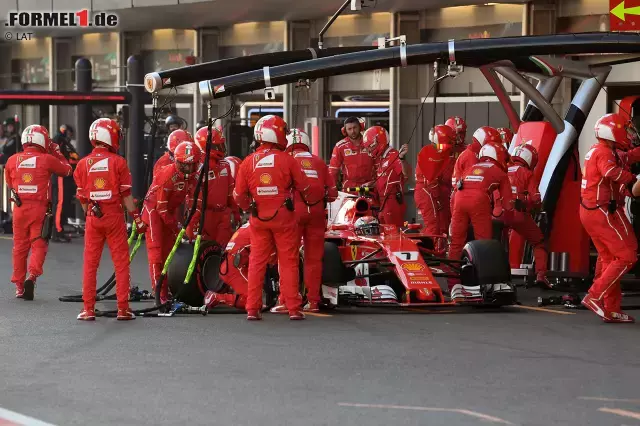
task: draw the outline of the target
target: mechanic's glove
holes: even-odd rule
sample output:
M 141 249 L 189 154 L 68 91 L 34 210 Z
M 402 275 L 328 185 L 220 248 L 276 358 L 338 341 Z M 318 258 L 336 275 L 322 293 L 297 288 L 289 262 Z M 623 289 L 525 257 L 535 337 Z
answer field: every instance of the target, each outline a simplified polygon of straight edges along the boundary
M 185 231 L 186 237 L 190 240 L 195 240 L 195 239 L 199 233 L 199 220 L 198 222 L 192 221 L 187 227 Z
M 136 232 L 139 234 L 144 234 L 148 228 L 146 224 L 142 221 L 141 216 L 138 212 L 134 212 L 132 213 L 133 221 L 136 226 Z

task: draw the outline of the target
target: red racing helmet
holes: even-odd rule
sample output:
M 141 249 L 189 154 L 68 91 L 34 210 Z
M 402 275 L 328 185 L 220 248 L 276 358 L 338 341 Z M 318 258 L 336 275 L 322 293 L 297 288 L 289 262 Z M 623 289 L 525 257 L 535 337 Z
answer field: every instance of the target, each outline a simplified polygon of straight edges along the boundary
M 47 152 L 49 151 L 51 144 L 51 140 L 49 136 L 48 130 L 44 126 L 38 125 L 31 125 L 26 127 L 22 134 L 21 139 L 21 144 L 24 146 L 36 146 Z
M 212 127 L 211 132 L 211 141 L 212 145 L 210 153 L 210 157 L 217 161 L 223 159 L 226 152 L 226 141 L 220 129 Z M 196 132 L 195 141 L 196 146 L 201 150 L 203 154 L 206 153 L 206 147 L 208 128 L 206 127 L 202 127 Z
M 473 134 L 473 142 L 479 143 L 481 147 L 482 146 L 490 142 L 498 144 L 502 144 L 502 140 L 499 133 L 495 128 L 488 126 L 483 126 L 476 130 Z
M 305 132 L 297 128 L 292 130 L 287 136 L 287 146 L 286 151 L 291 152 L 295 149 L 305 149 L 310 152 L 311 150 L 311 142 L 309 136 Z
M 174 160 L 178 171 L 186 175 L 195 172 L 201 160 L 202 154 L 201 150 L 192 142 L 181 142 L 176 148 L 174 152 Z
M 630 149 L 637 137 L 637 133 L 633 125 L 619 114 L 615 113 L 611 113 L 603 116 L 596 122 L 595 129 L 595 135 L 598 140 L 605 140 L 613 142 L 616 148 L 622 150 L 626 150 Z
M 96 120 L 90 125 L 89 136 L 91 144 L 95 147 L 97 142 L 109 147 L 111 151 L 116 152 L 119 148 L 121 132 L 120 127 L 116 121 L 108 118 L 101 118 Z
M 390 139 L 388 132 L 382 126 L 372 126 L 363 133 L 363 147 L 368 150 L 370 155 L 375 158 L 382 156 L 389 145 Z
M 175 130 L 169 134 L 167 142 L 167 149 L 172 156 L 177 146 L 183 142 L 193 142 L 193 136 L 188 132 L 179 128 L 178 130 Z
M 493 161 L 503 169 L 506 170 L 507 168 L 507 161 L 509 157 L 508 153 L 504 146 L 501 142 L 486 142 L 482 147 L 478 155 L 480 161 L 486 160 Z
M 258 120 L 254 128 L 254 139 L 259 143 L 270 143 L 275 145 L 278 149 L 285 150 L 287 146 L 287 136 L 289 132 L 287 124 L 281 117 L 274 115 L 267 115 Z
M 464 144 L 466 137 L 467 125 L 464 119 L 458 116 L 452 116 L 445 121 L 445 125 L 448 126 L 454 130 L 456 135 L 458 145 L 459 144 Z
M 510 146 L 514 136 L 514 134 L 511 130 L 511 129 L 503 127 L 501 127 L 496 129 L 500 135 L 501 139 L 502 139 L 503 143 L 506 143 L 507 147 Z
M 456 141 L 456 134 L 454 129 L 447 125 L 437 125 L 431 129 L 429 135 L 429 139 L 439 150 L 443 149 L 443 145 L 454 145 Z
M 538 162 L 538 153 L 536 149 L 533 145 L 529 144 L 522 144 L 515 148 L 515 152 L 511 158 L 513 162 L 517 161 L 527 166 L 530 170 L 534 169 Z

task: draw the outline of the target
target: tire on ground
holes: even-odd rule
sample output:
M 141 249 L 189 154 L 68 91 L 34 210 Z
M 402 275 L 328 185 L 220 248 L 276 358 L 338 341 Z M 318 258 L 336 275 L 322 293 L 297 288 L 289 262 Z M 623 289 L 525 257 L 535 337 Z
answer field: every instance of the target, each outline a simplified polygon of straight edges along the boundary
M 334 287 L 337 287 L 344 284 L 349 281 L 349 275 L 343 263 L 338 246 L 334 243 L 330 242 L 324 242 L 324 252 L 322 274 L 322 284 Z
M 463 285 L 475 286 L 480 285 L 502 283 L 509 283 L 511 279 L 510 267 L 507 255 L 500 241 L 491 239 L 493 240 L 477 240 L 471 241 L 464 246 L 462 257 L 463 260 L 467 259 L 474 267 L 468 269 L 469 273 L 463 273 L 462 277 Z
M 222 259 L 222 249 L 215 241 L 202 241 L 196 261 L 194 272 L 189 283 L 185 286 L 183 282 L 192 258 L 194 246 L 192 244 L 184 243 L 179 246 L 167 271 L 167 281 L 172 294 L 175 296 L 180 294 L 180 301 L 192 306 L 202 306 L 204 302 L 204 295 L 207 289 L 217 291 L 224 285 L 219 276 L 220 266 Z

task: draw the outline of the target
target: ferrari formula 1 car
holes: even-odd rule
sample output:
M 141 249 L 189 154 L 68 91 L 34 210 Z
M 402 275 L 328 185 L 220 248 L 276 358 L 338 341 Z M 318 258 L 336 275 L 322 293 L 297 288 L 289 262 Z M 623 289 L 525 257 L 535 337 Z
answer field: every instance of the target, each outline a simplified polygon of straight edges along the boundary
M 322 285 L 323 297 L 328 303 L 335 306 L 353 305 L 358 306 L 446 306 L 462 304 L 496 306 L 512 305 L 517 302 L 515 286 L 511 284 L 510 269 L 506 252 L 499 240 L 475 240 L 466 244 L 461 262 L 446 259 L 447 236 L 443 235 L 428 235 L 422 232 L 422 224 L 410 224 L 400 230 L 394 225 L 379 225 L 375 217 L 376 211 L 368 188 L 347 188 L 336 202 L 329 206 L 329 224 L 325 236 Z M 440 285 L 448 280 L 452 283 L 449 297 Z

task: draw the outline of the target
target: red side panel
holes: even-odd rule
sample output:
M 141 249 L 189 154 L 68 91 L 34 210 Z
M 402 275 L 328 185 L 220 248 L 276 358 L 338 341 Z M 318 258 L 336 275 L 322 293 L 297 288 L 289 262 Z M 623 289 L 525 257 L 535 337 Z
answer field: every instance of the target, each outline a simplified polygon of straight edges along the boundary
M 588 274 L 589 270 L 589 260 L 590 240 L 581 223 L 579 216 L 580 194 L 582 176 L 576 147 L 574 152 L 575 160 L 570 161 L 557 204 L 552 223 L 553 227 L 548 244 L 548 252 L 569 252 L 570 268 L 571 272 Z
M 522 122 L 517 133 L 515 143 L 517 146 L 523 143 L 531 143 L 537 150 L 539 154 L 539 160 L 534 172 L 533 178 L 539 183 L 554 142 L 557 135 L 549 122 Z M 521 264 L 524 252 L 525 239 L 515 232 L 511 232 L 509 243 L 509 252 L 510 264 L 512 268 L 519 268 Z

